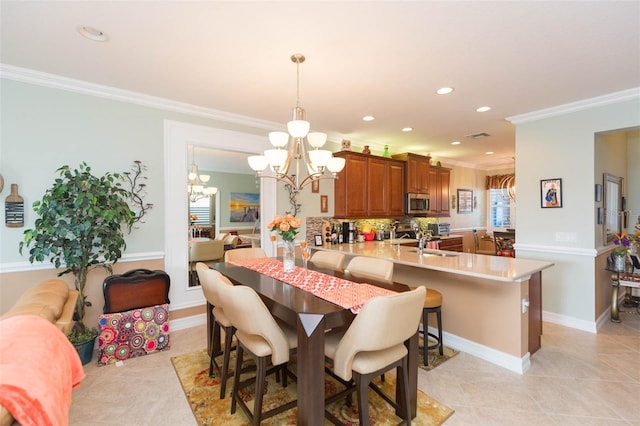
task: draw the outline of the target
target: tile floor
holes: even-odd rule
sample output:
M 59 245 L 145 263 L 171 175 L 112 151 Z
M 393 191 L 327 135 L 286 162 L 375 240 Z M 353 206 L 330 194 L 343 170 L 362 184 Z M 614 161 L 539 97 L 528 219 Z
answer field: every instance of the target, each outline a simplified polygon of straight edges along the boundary
M 640 425 L 640 314 L 635 313 L 621 313 L 622 324 L 608 322 L 597 335 L 548 323 L 544 324 L 542 347 L 532 358 L 532 366 L 526 374 L 519 375 L 464 353 L 460 354 L 441 366 L 429 372 L 419 369 L 419 388 L 456 411 L 445 425 Z M 195 421 L 169 358 L 204 347 L 206 340 L 205 325 L 173 332 L 169 351 L 127 361 L 120 368 L 114 365 L 99 367 L 93 362 L 85 366 L 87 377 L 80 388 L 74 392 L 70 416 L 70 425 L 196 425 Z

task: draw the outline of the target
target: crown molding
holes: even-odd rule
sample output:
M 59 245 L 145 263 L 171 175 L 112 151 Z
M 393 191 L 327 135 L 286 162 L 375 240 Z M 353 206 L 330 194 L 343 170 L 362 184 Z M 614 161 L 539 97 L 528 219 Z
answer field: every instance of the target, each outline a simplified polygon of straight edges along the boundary
M 634 88 L 605 95 L 540 110 L 505 118 L 510 122 L 516 125 L 548 118 L 597 107 L 636 99 L 640 101 L 640 87 Z
M 97 84 L 33 70 L 0 63 L 0 78 L 83 94 L 170 111 L 207 118 L 224 122 L 238 124 L 260 129 L 271 130 L 282 127 L 282 123 L 276 123 L 213 109 L 207 108 L 147 95 L 135 92 Z

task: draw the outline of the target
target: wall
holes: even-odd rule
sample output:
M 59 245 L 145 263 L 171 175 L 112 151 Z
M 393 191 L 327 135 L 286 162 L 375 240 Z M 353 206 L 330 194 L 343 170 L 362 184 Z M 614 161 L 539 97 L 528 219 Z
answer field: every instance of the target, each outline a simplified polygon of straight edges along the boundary
M 595 331 L 597 322 L 604 313 L 601 307 L 606 305 L 595 299 L 602 296 L 601 287 L 609 285 L 598 256 L 608 254 L 608 249 L 597 240 L 596 213 L 594 198 L 594 185 L 603 179 L 597 165 L 612 160 L 609 153 L 597 152 L 595 147 L 596 133 L 640 126 L 640 97 L 637 89 L 628 92 L 569 105 L 562 108 L 511 118 L 516 125 L 516 159 L 517 193 L 526 195 L 517 197 L 518 209 L 518 256 L 551 261 L 556 265 L 543 274 L 543 308 L 546 320 Z M 561 178 L 563 187 L 563 208 L 541 209 L 539 190 L 540 179 Z

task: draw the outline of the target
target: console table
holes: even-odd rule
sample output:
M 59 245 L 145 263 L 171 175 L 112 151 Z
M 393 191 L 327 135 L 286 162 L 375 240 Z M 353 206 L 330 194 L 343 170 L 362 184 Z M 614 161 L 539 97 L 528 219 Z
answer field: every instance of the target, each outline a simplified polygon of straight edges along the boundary
M 612 287 L 613 287 L 611 303 L 611 321 L 616 322 L 620 322 L 619 315 L 619 295 L 620 287 L 625 287 L 625 295 L 623 305 L 635 306 L 640 308 L 640 303 L 638 299 L 640 299 L 631 295 L 631 288 L 640 288 L 640 274 L 635 274 L 623 271 L 610 270 L 611 274 Z

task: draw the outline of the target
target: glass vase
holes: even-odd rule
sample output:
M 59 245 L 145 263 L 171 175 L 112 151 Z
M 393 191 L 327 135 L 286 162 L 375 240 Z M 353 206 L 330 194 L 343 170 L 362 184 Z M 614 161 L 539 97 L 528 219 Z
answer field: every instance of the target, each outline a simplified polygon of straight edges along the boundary
M 294 271 L 295 267 L 295 250 L 293 241 L 283 241 L 283 269 L 285 273 L 289 273 Z

